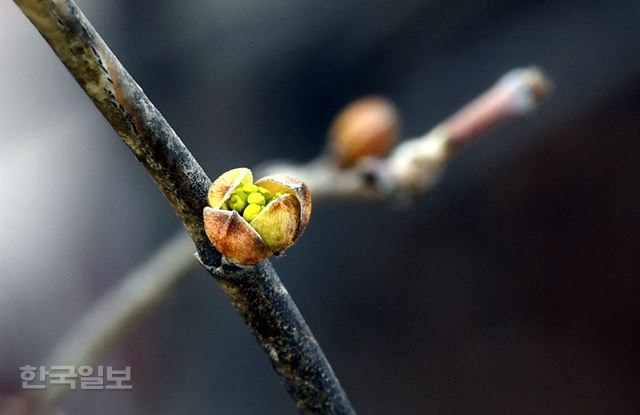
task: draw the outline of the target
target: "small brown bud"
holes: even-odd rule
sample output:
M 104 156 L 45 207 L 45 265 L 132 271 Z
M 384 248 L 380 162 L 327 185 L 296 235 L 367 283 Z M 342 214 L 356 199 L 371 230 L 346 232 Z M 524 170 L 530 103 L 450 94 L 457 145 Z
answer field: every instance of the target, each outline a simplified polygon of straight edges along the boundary
M 328 134 L 332 151 L 339 164 L 344 167 L 353 165 L 362 158 L 369 156 L 383 156 L 392 148 L 399 134 L 400 124 L 396 107 L 388 100 L 379 96 L 368 96 L 355 101 L 342 110 L 334 120 Z

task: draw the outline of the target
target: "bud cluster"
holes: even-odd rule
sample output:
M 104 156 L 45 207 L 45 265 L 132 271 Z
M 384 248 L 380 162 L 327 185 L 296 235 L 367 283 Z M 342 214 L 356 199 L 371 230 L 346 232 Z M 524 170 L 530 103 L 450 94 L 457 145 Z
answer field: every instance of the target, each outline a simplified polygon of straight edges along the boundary
M 237 168 L 224 173 L 213 182 L 208 193 L 209 206 L 203 210 L 205 231 L 212 244 L 229 260 L 241 265 L 255 265 L 271 255 L 280 255 L 297 240 L 308 224 L 311 212 L 311 200 L 309 191 L 305 183 L 299 179 L 285 175 L 275 175 L 262 178 L 254 183 L 251 171 L 246 168 Z
M 262 211 L 265 206 L 282 195 L 282 192 L 272 193 L 264 187 L 257 186 L 254 184 L 246 184 L 235 189 L 227 201 L 223 202 L 220 209 L 225 210 L 233 210 L 239 213 L 246 220 L 250 222 Z

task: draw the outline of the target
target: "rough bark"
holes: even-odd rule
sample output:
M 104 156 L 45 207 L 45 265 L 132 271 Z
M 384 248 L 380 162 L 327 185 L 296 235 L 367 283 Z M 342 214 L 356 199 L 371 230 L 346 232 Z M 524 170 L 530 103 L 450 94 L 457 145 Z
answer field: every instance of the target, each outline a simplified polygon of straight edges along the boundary
M 301 413 L 310 414 L 351 414 L 355 413 L 323 353 L 297 308 L 268 261 L 262 263 L 256 267 L 244 268 L 223 265 L 222 257 L 209 242 L 203 228 L 202 211 L 207 202 L 206 195 L 211 182 L 207 175 L 168 123 L 117 59 L 72 0 L 15 0 L 18 6 L 42 35 L 107 120 L 145 168 L 163 193 L 194 241 L 200 260 L 230 298 L 257 338 Z

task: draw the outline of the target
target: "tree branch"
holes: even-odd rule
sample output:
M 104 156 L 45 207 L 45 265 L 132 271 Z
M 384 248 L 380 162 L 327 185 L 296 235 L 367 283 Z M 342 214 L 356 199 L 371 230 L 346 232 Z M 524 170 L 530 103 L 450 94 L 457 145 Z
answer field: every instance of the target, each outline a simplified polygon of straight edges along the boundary
M 421 138 L 407 141 L 409 149 L 402 157 L 402 152 L 394 151 L 390 157 L 347 169 L 338 166 L 328 157 L 321 157 L 304 165 L 293 165 L 270 162 L 256 169 L 258 176 L 283 172 L 305 177 L 313 189 L 314 203 L 349 197 L 358 200 L 367 200 L 373 196 L 389 200 L 394 194 L 381 188 L 375 193 L 375 182 L 367 184 L 366 169 L 376 165 L 385 166 L 393 162 L 400 166 L 412 164 L 414 158 L 433 157 L 428 151 L 423 154 L 419 151 L 421 144 L 442 136 L 442 131 L 449 131 L 445 136 L 449 137 L 459 148 L 503 120 L 524 114 L 533 109 L 550 91 L 549 81 L 535 68 L 513 70 L 503 77 L 491 88 Z M 158 306 L 176 284 L 195 265 L 190 256 L 193 248 L 191 240 L 182 233 L 177 233 L 168 244 L 151 258 L 123 279 L 120 285 L 105 294 L 65 336 L 47 361 L 91 365 L 112 345 L 144 317 Z M 52 406 L 67 392 L 69 388 L 59 387 L 48 391 L 41 403 L 45 406 Z M 429 185 L 416 190 L 409 180 L 404 183 L 397 181 L 393 187 L 409 193 L 412 188 L 417 194 L 429 190 Z M 439 168 L 437 163 L 423 163 L 420 176 L 432 175 L 447 161 L 444 157 Z M 250 310 L 244 304 L 241 310 L 247 321 L 256 321 Z M 109 310 L 120 310 L 114 313 Z
M 315 199 L 351 199 L 369 201 L 394 200 L 407 201 L 424 193 L 432 187 L 449 160 L 470 142 L 496 125 L 510 118 L 524 115 L 535 109 L 542 99 L 548 96 L 551 91 L 551 83 L 538 68 L 523 68 L 512 70 L 500 78 L 495 85 L 421 137 L 403 141 L 385 158 L 365 158 L 353 167 L 344 168 L 332 161 L 331 157 L 324 156 L 305 164 L 296 164 L 288 162 L 267 163 L 258 169 L 263 174 L 287 173 L 301 178 L 307 183 Z
M 109 348 L 113 343 L 122 338 L 152 310 L 159 306 L 176 286 L 197 264 L 191 256 L 193 249 L 193 241 L 181 232 L 176 234 L 150 258 L 123 278 L 121 283 L 109 291 L 92 306 L 91 310 L 82 317 L 45 360 L 46 365 L 68 365 L 76 367 L 84 365 L 92 366 Z M 67 385 L 49 385 L 40 396 L 36 396 L 40 412 L 53 408 L 70 389 Z
M 202 210 L 206 204 L 206 192 L 211 181 L 168 123 L 146 96 L 142 90 L 116 58 L 86 18 L 72 1 L 58 0 L 16 0 L 17 4 L 46 40 L 60 59 L 114 129 L 145 168 L 164 194 L 191 236 L 199 247 L 206 248 L 207 241 L 202 222 Z
M 202 215 L 210 180 L 197 162 L 167 122 L 116 58 L 72 0 L 15 0 L 18 6 L 42 35 L 101 112 L 143 165 L 165 196 L 195 243 L 199 258 L 239 310 L 267 354 L 272 364 L 301 413 L 318 414 L 351 414 L 355 413 L 322 351 L 291 298 L 268 261 L 247 270 L 223 264 L 221 256 L 208 241 L 203 228 Z

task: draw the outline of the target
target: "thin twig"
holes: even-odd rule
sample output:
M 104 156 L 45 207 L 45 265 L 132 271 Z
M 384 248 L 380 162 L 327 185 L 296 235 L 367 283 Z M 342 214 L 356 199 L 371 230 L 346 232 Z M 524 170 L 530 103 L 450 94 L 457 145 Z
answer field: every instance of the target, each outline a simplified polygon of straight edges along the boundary
M 423 136 L 400 143 L 387 157 L 365 159 L 353 167 L 345 169 L 332 162 L 330 157 L 321 157 L 307 164 L 296 164 L 288 162 L 270 162 L 260 168 L 265 175 L 286 172 L 301 178 L 308 184 L 314 198 L 335 199 L 376 200 L 405 200 L 414 198 L 430 189 L 449 160 L 471 141 L 499 123 L 511 118 L 524 115 L 536 108 L 540 101 L 551 92 L 551 84 L 539 69 L 535 68 L 513 69 L 499 79 L 495 85 Z
M 202 221 L 202 210 L 206 204 L 206 194 L 211 181 L 177 135 L 116 58 L 72 0 L 15 0 L 17 4 L 42 35 L 97 107 L 142 164 L 164 194 L 194 242 L 201 261 L 237 307 L 265 351 L 293 400 L 301 413 L 326 414 L 351 414 L 355 412 L 322 351 L 291 298 L 268 261 L 253 268 L 240 270 L 236 267 L 223 264 L 222 257 L 209 242 L 204 232 Z M 248 312 L 246 304 L 252 304 Z
M 183 277 L 197 265 L 191 255 L 194 249 L 193 242 L 183 231 L 176 234 L 150 258 L 125 277 L 122 282 L 100 299 L 74 326 L 45 361 L 47 365 L 69 365 L 75 367 L 85 365 L 92 366 L 108 349 L 112 344 L 123 337 L 147 315 L 148 311 L 159 306 Z M 69 390 L 68 385 L 49 385 L 38 401 L 42 408 L 52 408 Z

